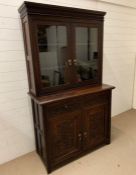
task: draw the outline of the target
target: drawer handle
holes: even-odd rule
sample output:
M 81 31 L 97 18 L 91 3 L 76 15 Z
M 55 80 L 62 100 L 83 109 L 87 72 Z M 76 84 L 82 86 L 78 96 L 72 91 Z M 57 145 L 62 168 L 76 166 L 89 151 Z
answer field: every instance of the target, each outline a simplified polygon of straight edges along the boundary
M 65 105 L 64 108 L 67 109 L 68 109 L 68 105 Z

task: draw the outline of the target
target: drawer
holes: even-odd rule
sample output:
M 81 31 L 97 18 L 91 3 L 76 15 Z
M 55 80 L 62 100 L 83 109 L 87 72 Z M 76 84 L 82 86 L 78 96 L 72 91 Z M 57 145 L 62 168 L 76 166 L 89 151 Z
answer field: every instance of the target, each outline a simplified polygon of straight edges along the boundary
M 109 93 L 107 90 L 106 92 L 96 93 L 97 94 L 92 94 L 85 96 L 84 97 L 82 102 L 86 105 L 93 106 L 94 105 L 106 103 L 109 101 Z
M 109 92 L 107 91 L 105 92 L 98 93 L 92 94 L 90 94 L 86 95 L 73 98 L 50 103 L 46 105 L 47 113 L 50 114 L 58 113 L 62 112 L 66 112 L 71 111 L 77 109 L 79 110 L 85 107 L 86 106 L 91 106 L 99 104 L 107 103 L 109 99 Z
M 74 99 L 70 100 L 63 100 L 59 102 L 55 102 L 47 105 L 47 113 L 51 114 L 65 112 L 71 111 L 76 109 L 80 109 L 80 101 L 77 100 L 77 99 Z

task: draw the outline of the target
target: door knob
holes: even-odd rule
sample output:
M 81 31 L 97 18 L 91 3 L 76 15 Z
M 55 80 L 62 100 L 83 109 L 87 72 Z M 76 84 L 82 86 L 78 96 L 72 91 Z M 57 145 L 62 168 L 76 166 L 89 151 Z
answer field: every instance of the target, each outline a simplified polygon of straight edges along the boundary
M 77 66 L 77 60 L 75 59 L 73 61 L 75 66 L 76 64 Z
M 71 66 L 72 64 L 72 60 L 70 59 L 68 59 L 68 65 Z
M 85 132 L 83 133 L 84 137 L 87 137 L 87 132 Z
M 80 133 L 79 132 L 78 137 L 79 141 L 83 140 L 82 139 L 82 134 Z

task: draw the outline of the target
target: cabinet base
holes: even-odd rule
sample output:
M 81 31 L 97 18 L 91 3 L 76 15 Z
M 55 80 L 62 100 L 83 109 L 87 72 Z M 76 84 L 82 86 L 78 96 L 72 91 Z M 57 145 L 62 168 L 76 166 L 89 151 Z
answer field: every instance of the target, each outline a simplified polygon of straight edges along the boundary
M 87 155 L 87 154 L 91 153 L 96 150 L 99 149 L 100 149 L 109 144 L 110 144 L 110 143 L 109 139 L 108 141 L 105 142 L 107 143 L 103 143 L 100 145 L 98 145 L 91 150 L 86 150 L 78 155 L 78 156 L 73 157 L 66 160 L 62 162 L 61 162 L 58 164 L 51 167 L 48 167 L 44 160 L 40 157 L 46 168 L 48 174 L 49 174 L 58 169 L 59 168 L 60 168 L 65 165 L 72 162 L 73 161 L 75 161 L 80 158 Z

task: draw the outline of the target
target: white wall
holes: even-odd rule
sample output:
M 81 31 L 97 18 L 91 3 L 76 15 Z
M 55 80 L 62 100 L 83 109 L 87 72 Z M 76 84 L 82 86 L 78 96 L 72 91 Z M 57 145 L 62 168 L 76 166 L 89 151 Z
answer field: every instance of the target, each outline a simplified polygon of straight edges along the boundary
M 0 98 L 0 164 L 31 151 L 35 150 L 34 141 L 33 126 L 30 101 L 27 95 L 28 87 L 27 80 L 23 45 L 22 32 L 18 11 L 17 10 L 23 0 L 0 0 Z M 89 0 L 36 0 L 39 2 L 84 8 L 98 10 L 102 10 L 107 12 L 105 19 L 104 56 L 104 65 L 103 82 L 116 86 L 116 90 L 113 91 L 113 116 L 129 109 L 131 109 L 132 105 L 133 90 L 134 68 L 136 37 L 136 10 L 133 8 L 115 5 L 113 3 L 106 3 L 101 1 Z M 136 7 L 136 3 L 133 1 L 124 1 L 128 5 Z
M 133 108 L 136 109 L 136 56 L 135 59 L 135 66 L 134 64 L 135 68 L 135 73 L 134 82 L 134 86 L 133 99 Z
M 100 1 L 107 2 L 113 4 L 124 6 L 129 7 L 136 8 L 136 1 L 134 0 L 128 0 L 130 1 L 126 0 L 97 0 Z

